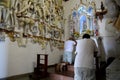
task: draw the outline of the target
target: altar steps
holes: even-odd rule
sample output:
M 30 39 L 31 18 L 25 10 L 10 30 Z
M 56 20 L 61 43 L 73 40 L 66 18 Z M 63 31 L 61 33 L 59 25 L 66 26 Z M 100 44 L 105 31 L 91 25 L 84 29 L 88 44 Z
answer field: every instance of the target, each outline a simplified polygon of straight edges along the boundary
M 57 72 L 56 73 L 55 68 L 51 69 L 51 72 L 49 69 L 49 74 L 50 80 L 74 80 L 74 73 L 73 69 L 74 71 L 73 65 L 68 65 L 68 67 L 67 71 Z

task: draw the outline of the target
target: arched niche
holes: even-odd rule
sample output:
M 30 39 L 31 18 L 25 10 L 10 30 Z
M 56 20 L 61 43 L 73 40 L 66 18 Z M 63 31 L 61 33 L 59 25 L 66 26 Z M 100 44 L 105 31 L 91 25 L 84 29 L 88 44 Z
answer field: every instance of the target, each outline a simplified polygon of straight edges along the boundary
M 76 8 L 78 9 L 74 9 L 73 8 L 72 13 L 71 17 L 72 16 L 73 25 L 74 29 L 73 27 L 74 31 L 73 29 L 74 32 L 79 32 L 80 34 L 81 35 L 85 33 L 86 33 L 86 31 L 90 30 L 88 31 L 93 32 L 89 34 L 93 35 L 95 27 L 94 29 L 94 27 L 93 22 L 94 24 L 94 20 L 95 16 L 94 18 L 95 14 L 95 6 L 94 5 L 90 5 L 86 6 L 88 5 L 82 5 L 82 4 L 78 7 Z

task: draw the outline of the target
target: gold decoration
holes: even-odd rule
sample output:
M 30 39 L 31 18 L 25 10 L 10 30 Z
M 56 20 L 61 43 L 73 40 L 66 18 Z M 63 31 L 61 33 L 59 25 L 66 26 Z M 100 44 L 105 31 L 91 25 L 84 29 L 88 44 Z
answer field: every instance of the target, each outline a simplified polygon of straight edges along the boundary
M 80 34 L 79 32 L 74 32 L 73 34 L 75 38 L 75 39 L 79 38 Z
M 119 16 L 116 21 L 114 25 L 117 30 L 120 31 L 120 13 Z
M 11 32 L 10 34 L 10 32 L 7 34 L 11 41 L 14 42 L 17 40 L 14 38 L 14 32 Z
M 1 5 L 5 7 L 9 7 L 10 3 L 10 0 L 0 0 L 0 5 Z
M 19 47 L 26 47 L 27 42 L 27 38 L 25 38 L 23 37 L 23 33 L 19 33 L 20 37 L 16 38 L 16 40 L 18 44 Z
M 5 27 L 8 26 L 14 28 L 12 29 L 6 29 L 1 32 L 6 32 L 6 33 L 12 42 L 13 42 L 17 40 L 18 44 L 18 46 L 22 46 L 25 47 L 27 43 L 27 38 L 32 38 L 34 43 L 40 43 L 40 44 L 44 49 L 46 46 L 47 42 L 52 40 L 54 45 L 55 42 L 57 47 L 58 46 L 58 42 L 62 43 L 63 42 L 61 38 L 63 34 L 63 24 L 64 26 L 63 17 L 63 11 L 62 0 L 11 0 L 11 2 L 13 1 L 12 5 L 11 3 L 10 5 L 10 0 L 1 0 L 0 3 L 0 5 L 7 7 L 11 6 L 9 7 L 11 8 L 7 8 L 7 11 L 9 11 L 5 13 L 7 13 L 6 19 L 8 20 L 5 20 L 6 23 Z M 50 35 L 53 35 L 53 37 L 47 37 L 48 33 L 53 31 L 54 33 Z M 39 29 L 37 33 L 36 28 L 38 28 Z M 18 31 L 17 33 L 15 30 L 15 28 Z M 18 35 L 16 38 L 16 34 Z M 20 32 L 21 34 L 18 33 Z M 37 34 L 38 32 L 38 36 Z M 54 46 L 53 44 L 52 46 Z

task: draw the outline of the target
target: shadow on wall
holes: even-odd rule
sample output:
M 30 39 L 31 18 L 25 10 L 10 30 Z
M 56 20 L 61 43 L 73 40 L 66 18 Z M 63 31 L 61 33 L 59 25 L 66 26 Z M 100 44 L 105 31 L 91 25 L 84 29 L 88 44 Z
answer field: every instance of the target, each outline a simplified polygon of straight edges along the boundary
M 99 37 L 97 40 L 97 42 L 99 46 L 98 45 L 99 50 L 99 54 L 101 57 L 100 61 L 101 60 L 100 62 L 106 61 L 106 57 L 105 50 L 103 43 L 103 37 Z
M 107 60 L 106 67 L 110 65 L 113 61 L 115 58 L 116 57 L 109 57 Z

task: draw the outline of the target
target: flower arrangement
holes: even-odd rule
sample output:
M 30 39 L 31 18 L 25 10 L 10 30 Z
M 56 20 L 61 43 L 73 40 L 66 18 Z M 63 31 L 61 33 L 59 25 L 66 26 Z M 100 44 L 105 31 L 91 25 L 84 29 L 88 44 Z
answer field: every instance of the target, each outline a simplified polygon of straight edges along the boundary
M 88 29 L 84 32 L 90 35 L 91 34 L 91 30 Z
M 94 30 L 87 29 L 87 31 L 86 29 L 83 33 L 82 31 L 82 36 L 84 34 L 88 34 L 92 36 L 94 35 Z
M 75 38 L 75 39 L 79 38 L 80 34 L 79 32 L 74 32 L 73 34 Z

